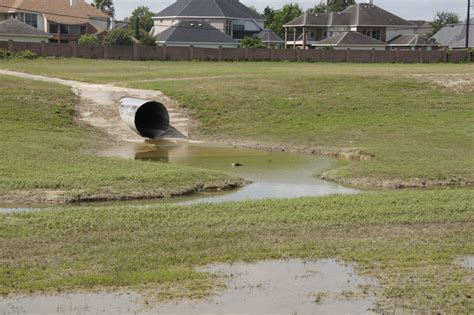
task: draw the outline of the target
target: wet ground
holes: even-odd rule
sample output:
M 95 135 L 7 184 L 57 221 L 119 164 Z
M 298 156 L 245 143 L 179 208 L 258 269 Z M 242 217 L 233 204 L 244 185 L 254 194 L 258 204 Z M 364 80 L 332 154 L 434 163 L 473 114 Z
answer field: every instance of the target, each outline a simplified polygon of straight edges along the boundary
M 298 259 L 286 260 L 264 261 L 253 264 L 229 264 L 211 265 L 199 270 L 214 273 L 226 279 L 226 288 L 205 300 L 185 300 L 163 303 L 151 302 L 138 294 L 129 292 L 90 294 L 68 294 L 48 296 L 22 296 L 0 299 L 0 310 L 6 314 L 88 314 L 92 313 L 123 314 L 289 314 L 368 314 L 375 305 L 376 297 L 373 293 L 378 284 L 374 279 L 357 275 L 353 266 L 333 259 L 327 259 L 316 261 L 306 261 Z

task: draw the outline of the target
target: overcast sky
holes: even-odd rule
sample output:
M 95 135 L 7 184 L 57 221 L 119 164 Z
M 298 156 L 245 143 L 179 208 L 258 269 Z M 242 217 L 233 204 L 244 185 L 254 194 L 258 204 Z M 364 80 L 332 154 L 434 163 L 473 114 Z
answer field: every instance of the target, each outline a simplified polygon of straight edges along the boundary
M 437 11 L 450 11 L 458 13 L 464 20 L 466 16 L 467 0 L 373 0 L 375 4 L 385 9 L 406 19 L 419 20 L 431 20 Z M 146 5 L 154 12 L 158 12 L 174 2 L 174 0 L 114 0 L 117 18 L 122 19 L 130 14 L 133 9 L 140 5 Z M 321 0 L 301 0 L 297 1 L 285 0 L 241 0 L 241 2 L 247 5 L 254 5 L 257 9 L 262 10 L 268 5 L 274 8 L 278 8 L 287 3 L 299 3 L 304 9 L 312 7 Z M 359 2 L 367 2 L 365 1 L 356 1 Z

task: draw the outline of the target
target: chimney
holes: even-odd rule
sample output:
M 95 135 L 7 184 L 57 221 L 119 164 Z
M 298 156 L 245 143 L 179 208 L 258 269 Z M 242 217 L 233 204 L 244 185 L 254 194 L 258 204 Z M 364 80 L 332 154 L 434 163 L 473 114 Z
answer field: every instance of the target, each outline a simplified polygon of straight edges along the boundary
M 70 0 L 70 6 L 75 7 L 77 5 L 78 1 L 79 0 Z

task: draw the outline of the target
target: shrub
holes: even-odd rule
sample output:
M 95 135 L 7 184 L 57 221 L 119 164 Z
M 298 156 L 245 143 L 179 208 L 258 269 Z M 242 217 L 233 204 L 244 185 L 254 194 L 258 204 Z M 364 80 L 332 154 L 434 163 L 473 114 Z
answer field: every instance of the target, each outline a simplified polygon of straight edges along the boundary
M 240 44 L 242 48 L 267 48 L 267 44 L 263 43 L 261 39 L 256 37 L 245 37 L 241 40 L 241 44 Z
M 92 34 L 85 34 L 81 36 L 78 41 L 78 44 L 83 45 L 94 45 L 98 43 L 98 40 L 96 36 Z
M 112 30 L 109 34 L 105 39 L 105 43 L 111 45 L 120 45 L 129 46 L 133 45 L 133 41 L 127 30 L 122 29 L 118 29 L 116 30 Z
M 0 49 L 0 60 L 12 59 L 11 58 L 13 57 L 13 53 L 8 50 L 2 49 Z
M 19 58 L 26 59 L 36 59 L 40 57 L 35 53 L 29 50 L 25 50 L 23 51 L 18 52 L 15 56 Z
M 143 31 L 140 37 L 140 44 L 148 46 L 156 46 L 156 39 L 148 33 Z

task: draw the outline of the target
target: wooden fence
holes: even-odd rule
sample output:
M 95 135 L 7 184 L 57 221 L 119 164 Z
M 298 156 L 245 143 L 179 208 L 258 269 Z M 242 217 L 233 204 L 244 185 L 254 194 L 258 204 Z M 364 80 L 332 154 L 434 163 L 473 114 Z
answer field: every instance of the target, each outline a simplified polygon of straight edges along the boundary
M 88 45 L 47 43 L 31 43 L 8 41 L 0 41 L 0 49 L 5 49 L 15 52 L 26 50 L 30 50 L 41 56 L 68 57 L 121 60 L 157 60 L 186 61 L 190 60 L 213 61 L 298 61 L 315 62 L 319 61 L 328 62 L 384 63 L 445 63 L 472 62 L 474 58 L 472 53 L 467 50 L 439 50 L 435 51 L 417 50 L 356 50 L 314 49 L 304 50 L 284 49 L 224 48 L 173 47 L 169 46 L 142 46 L 138 45 L 130 46 Z

